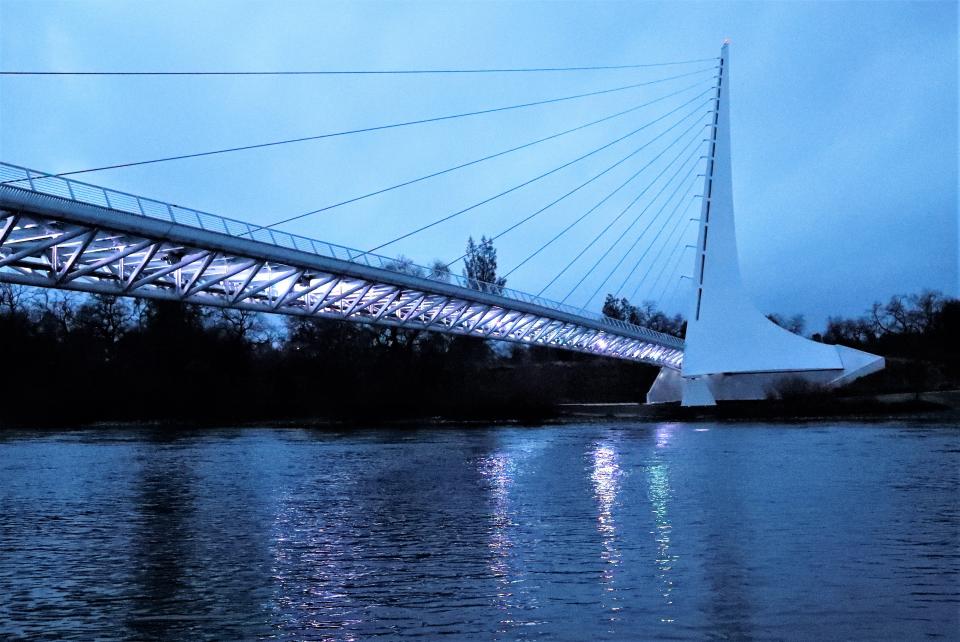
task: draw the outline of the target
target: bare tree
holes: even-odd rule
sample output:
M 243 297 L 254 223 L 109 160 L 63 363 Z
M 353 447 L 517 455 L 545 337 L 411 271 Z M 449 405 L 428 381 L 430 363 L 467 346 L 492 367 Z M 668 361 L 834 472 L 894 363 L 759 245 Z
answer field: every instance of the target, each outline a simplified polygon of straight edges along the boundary
M 947 301 L 939 291 L 925 290 L 919 294 L 909 295 L 893 295 L 885 305 L 877 302 L 872 305 L 869 312 L 870 318 L 877 335 L 890 334 L 922 334 L 931 328 L 942 311 Z
M 123 298 L 102 294 L 96 294 L 80 307 L 76 314 L 76 322 L 79 327 L 86 328 L 93 334 L 110 345 L 116 344 L 130 329 L 134 316 L 130 305 Z
M 25 313 L 38 302 L 39 296 L 36 289 L 17 284 L 5 283 L 0 283 L 0 311 L 4 311 L 10 314 Z
M 56 335 L 62 338 L 68 336 L 74 329 L 77 309 L 76 300 L 77 295 L 70 292 L 44 290 L 42 295 L 43 303 L 41 304 L 42 310 L 40 314 L 39 323 L 50 327 Z
M 943 311 L 947 301 L 941 292 L 932 290 L 924 290 L 919 294 L 910 295 L 909 301 L 913 309 L 913 316 L 920 332 L 926 332 L 932 328 Z
M 765 316 L 775 324 L 793 333 L 801 335 L 804 333 L 806 323 L 804 315 L 800 314 L 796 314 L 788 318 L 775 313 L 770 313 Z
M 271 341 L 272 337 L 267 326 L 260 313 L 245 309 L 234 309 L 218 308 L 212 311 L 211 317 L 213 325 L 231 339 L 258 344 Z

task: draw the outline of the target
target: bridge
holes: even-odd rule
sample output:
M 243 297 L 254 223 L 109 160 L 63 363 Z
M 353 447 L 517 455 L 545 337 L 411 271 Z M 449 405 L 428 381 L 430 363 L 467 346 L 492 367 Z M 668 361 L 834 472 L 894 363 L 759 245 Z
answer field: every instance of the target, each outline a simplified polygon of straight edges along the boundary
M 411 265 L 378 253 L 350 248 L 173 204 L 7 163 L 0 163 L 0 282 L 111 295 L 181 301 L 205 305 L 415 329 L 544 346 L 651 364 L 662 370 L 647 398 L 652 402 L 681 400 L 686 404 L 712 404 L 718 399 L 761 398 L 779 377 L 796 376 L 836 386 L 883 367 L 882 359 L 852 349 L 815 343 L 773 325 L 749 303 L 740 282 L 733 213 L 729 121 L 730 48 L 724 44 L 709 87 L 673 111 L 705 99 L 706 113 L 699 104 L 653 140 L 676 128 L 686 130 L 659 155 L 687 140 L 687 145 L 661 173 L 678 168 L 656 195 L 672 192 L 637 240 L 659 219 L 664 221 L 643 256 L 656 246 L 654 263 L 665 256 L 654 283 L 661 282 L 668 265 L 679 265 L 688 249 L 694 249 L 686 340 L 568 304 L 445 271 Z M 699 217 L 696 247 L 682 244 L 685 227 L 681 187 L 703 161 Z M 604 172 L 633 157 L 636 151 Z M 697 157 L 703 143 L 707 153 Z

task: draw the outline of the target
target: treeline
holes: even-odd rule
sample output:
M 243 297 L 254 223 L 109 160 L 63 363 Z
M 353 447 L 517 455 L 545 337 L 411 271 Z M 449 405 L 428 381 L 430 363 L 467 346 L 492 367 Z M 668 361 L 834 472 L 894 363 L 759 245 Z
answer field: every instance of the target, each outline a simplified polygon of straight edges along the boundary
M 877 350 L 887 356 L 941 359 L 956 359 L 958 355 L 958 341 L 957 332 L 960 327 L 960 300 L 947 298 L 937 291 L 926 290 L 918 294 L 893 296 L 886 304 L 876 302 L 866 314 L 856 318 L 830 317 L 825 331 L 819 339 L 828 343 L 840 343 L 869 350 Z
M 354 420 L 417 417 L 534 419 L 551 415 L 559 403 L 642 401 L 658 370 L 650 366 L 539 347 L 315 318 L 284 317 L 171 302 L 84 295 L 0 283 L 0 424 L 33 423 L 77 424 L 98 421 L 163 420 L 214 422 L 319 418 Z M 851 346 L 888 357 L 887 369 L 855 384 L 853 391 L 920 390 L 960 386 L 960 301 L 930 291 L 894 297 L 857 318 L 830 317 L 826 330 L 812 339 Z M 609 294 L 602 309 L 606 315 L 677 336 L 684 335 L 685 321 L 680 315 L 669 316 L 648 301 L 638 306 Z M 488 238 L 476 244 L 469 240 L 465 278 L 476 287 L 501 289 L 506 281 L 496 276 L 496 253 Z M 769 318 L 802 334 L 803 316 Z M 439 262 L 429 268 L 429 278 L 450 279 L 449 267 Z M 391 268 L 406 272 L 420 269 L 401 256 Z
M 886 357 L 887 363 L 884 370 L 835 392 L 841 395 L 862 392 L 902 392 L 960 388 L 960 300 L 947 297 L 938 291 L 924 290 L 919 293 L 893 296 L 885 303 L 875 302 L 864 315 L 851 318 L 836 316 L 829 317 L 824 331 L 806 335 L 815 341 L 849 346 Z M 685 335 L 686 323 L 681 315 L 669 316 L 657 309 L 653 301 L 635 305 L 625 298 L 607 295 L 603 308 L 603 314 L 680 337 Z M 770 320 L 796 334 L 805 335 L 806 321 L 802 314 L 787 316 L 773 313 L 766 315 Z
M 641 400 L 657 371 L 649 366 L 548 349 L 419 331 L 369 326 L 315 318 L 265 316 L 257 313 L 168 302 L 83 295 L 0 284 L 0 423 L 80 423 L 129 420 L 240 421 L 316 418 L 355 420 L 435 416 L 455 418 L 536 418 L 550 415 L 557 402 Z
M 679 314 L 669 316 L 657 308 L 655 303 L 651 301 L 646 301 L 639 305 L 634 305 L 626 298 L 618 298 L 614 295 L 608 293 L 601 312 L 608 317 L 625 321 L 678 337 L 683 337 L 686 329 L 686 320 Z
M 887 303 L 876 302 L 863 315 L 856 317 L 829 316 L 824 332 L 811 334 L 810 338 L 824 343 L 844 345 L 887 357 L 886 368 L 881 372 L 854 383 L 847 391 L 866 391 L 889 392 L 960 388 L 960 300 L 947 297 L 937 291 L 925 290 L 917 294 L 893 295 Z M 785 318 L 775 315 L 768 315 L 772 320 L 792 331 L 802 333 L 805 324 L 802 315 Z
M 377 327 L 317 318 L 267 316 L 248 311 L 211 308 L 173 302 L 81 295 L 0 284 L 0 392 L 0 422 L 80 422 L 120 420 L 241 421 L 317 418 L 354 420 L 435 416 L 455 418 L 534 418 L 547 416 L 563 401 L 641 400 L 657 371 L 646 365 L 606 360 L 574 353 L 411 330 Z M 500 292 L 507 282 L 497 275 L 497 256 L 491 238 L 467 241 L 463 275 L 469 288 Z M 451 280 L 450 265 L 439 261 L 424 269 L 401 255 L 387 269 L 444 281 Z
M 886 369 L 867 379 L 855 383 L 851 391 L 913 392 L 917 391 L 960 388 L 960 300 L 945 297 L 939 292 L 926 290 L 918 294 L 892 296 L 887 303 L 876 303 L 863 315 L 855 318 L 831 317 L 822 336 L 822 341 L 848 345 L 887 357 Z

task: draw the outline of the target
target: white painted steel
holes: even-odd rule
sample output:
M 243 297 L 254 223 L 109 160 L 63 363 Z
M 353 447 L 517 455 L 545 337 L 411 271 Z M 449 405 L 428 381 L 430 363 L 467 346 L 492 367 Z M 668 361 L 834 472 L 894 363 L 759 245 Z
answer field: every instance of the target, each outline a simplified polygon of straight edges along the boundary
M 513 290 L 450 275 L 450 282 L 430 278 L 427 268 L 400 268 L 393 259 L 268 229 L 152 200 L 48 175 L 7 164 L 0 164 L 0 281 L 44 287 L 147 298 L 178 300 L 201 304 L 420 329 L 547 346 L 680 369 L 684 343 L 676 337 Z
M 819 343 L 792 333 L 775 324 L 756 308 L 743 288 L 739 264 L 733 203 L 730 131 L 730 65 L 729 44 L 723 44 L 711 143 L 708 155 L 694 268 L 692 293 L 685 339 L 685 355 L 681 372 L 683 379 L 683 401 L 685 405 L 710 405 L 717 399 L 758 399 L 770 393 L 779 380 L 787 376 L 799 376 L 816 382 L 836 385 L 882 368 L 884 363 L 881 357 L 843 347 Z M 663 401 L 677 385 L 674 377 L 666 377 L 657 381 L 648 398 Z

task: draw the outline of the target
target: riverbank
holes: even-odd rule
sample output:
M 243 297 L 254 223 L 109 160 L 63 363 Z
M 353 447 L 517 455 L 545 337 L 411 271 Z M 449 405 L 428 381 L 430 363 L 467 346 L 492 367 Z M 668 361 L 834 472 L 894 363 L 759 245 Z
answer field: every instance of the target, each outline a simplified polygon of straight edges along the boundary
M 757 420 L 802 421 L 832 419 L 848 419 L 880 421 L 890 419 L 915 419 L 956 420 L 960 425 L 960 390 L 951 390 L 842 397 L 820 396 L 780 400 L 738 401 L 721 402 L 712 407 L 683 407 L 678 404 L 603 403 L 561 404 L 559 408 L 561 418 L 576 420 L 596 418 L 653 421 L 753 421 Z
M 278 418 L 258 418 L 240 421 L 213 418 L 97 421 L 66 424 L 62 422 L 17 422 L 0 424 L 0 430 L 41 429 L 54 431 L 135 426 L 173 432 L 219 428 L 224 426 L 249 427 L 344 429 L 391 426 L 417 428 L 427 426 L 466 426 L 567 424 L 594 421 L 669 422 L 755 422 L 759 421 L 802 422 L 829 420 L 880 422 L 894 420 L 954 422 L 960 427 L 960 390 L 839 397 L 820 396 L 781 400 L 722 402 L 713 407 L 683 407 L 676 403 L 651 405 L 635 402 L 605 402 L 542 404 L 534 406 L 506 405 L 486 410 L 473 408 L 474 412 L 430 414 L 401 413 L 391 416 L 369 413 L 353 416 L 325 416 Z

